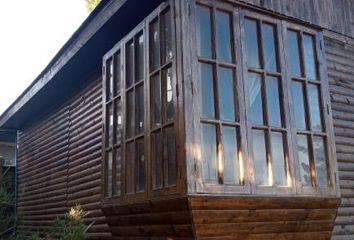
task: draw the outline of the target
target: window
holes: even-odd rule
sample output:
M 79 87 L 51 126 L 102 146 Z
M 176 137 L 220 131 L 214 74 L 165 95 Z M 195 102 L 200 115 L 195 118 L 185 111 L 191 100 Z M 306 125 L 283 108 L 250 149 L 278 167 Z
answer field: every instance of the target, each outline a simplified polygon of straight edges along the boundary
M 149 70 L 150 82 L 150 92 L 151 126 L 150 124 L 151 138 L 152 166 L 152 180 L 153 190 L 157 190 L 165 188 L 176 186 L 177 171 L 176 152 L 176 138 L 174 122 L 175 116 L 175 112 L 174 103 L 175 99 L 174 86 L 176 85 L 173 73 L 173 59 L 172 24 L 171 11 L 168 7 L 158 16 L 149 23 L 149 28 L 150 56 L 149 60 L 150 66 Z
M 239 87 L 237 73 L 238 67 L 235 60 L 234 25 L 232 12 L 216 9 L 208 6 L 198 5 L 196 11 L 197 46 L 198 58 L 198 67 L 199 77 L 198 81 L 200 112 L 201 149 L 203 162 L 202 169 L 202 175 L 206 184 L 218 184 L 227 186 L 234 185 L 243 185 L 243 164 L 243 158 L 238 156 L 242 149 L 241 138 L 240 120 L 244 114 L 239 111 L 240 96 L 237 91 Z
M 196 79 L 199 100 L 197 104 L 198 111 L 195 116 L 201 121 L 196 133 L 200 136 L 201 180 L 204 187 L 200 190 L 208 192 L 212 186 L 225 190 L 230 185 L 246 186 L 250 184 L 251 188 L 238 188 L 240 192 L 267 193 L 300 193 L 319 194 L 333 192 L 334 176 L 332 164 L 329 159 L 333 158 L 331 150 L 331 134 L 328 127 L 329 112 L 325 111 L 328 98 L 323 92 L 327 83 L 319 64 L 323 49 L 320 45 L 321 33 L 315 30 L 289 23 L 285 21 L 245 10 L 223 6 L 222 4 L 198 1 L 195 10 L 195 44 L 198 73 Z
M 177 147 L 176 121 L 177 117 L 176 105 L 177 101 L 176 89 L 174 47 L 174 31 L 172 19 L 172 7 L 165 2 L 141 24 L 124 38 L 110 51 L 104 57 L 104 70 L 103 85 L 105 89 L 105 108 L 104 193 L 105 199 L 115 199 L 128 200 L 134 198 L 144 198 L 156 191 L 163 191 L 167 189 L 167 193 L 177 189 L 178 182 Z M 152 179 L 151 185 L 148 179 Z

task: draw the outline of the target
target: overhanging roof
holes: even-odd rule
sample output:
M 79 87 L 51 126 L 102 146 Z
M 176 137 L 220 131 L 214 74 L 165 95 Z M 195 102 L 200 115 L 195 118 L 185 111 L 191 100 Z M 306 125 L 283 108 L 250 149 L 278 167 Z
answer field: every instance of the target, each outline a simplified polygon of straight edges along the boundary
M 93 75 L 99 73 L 101 68 L 102 56 L 111 48 L 123 37 L 149 14 L 152 10 L 156 8 L 162 0 L 102 0 L 102 1 L 67 42 L 43 71 L 33 82 L 15 101 L 0 117 L 0 128 L 17 129 L 27 126 L 45 113 L 51 111 L 60 104 L 64 102 L 86 83 L 93 79 Z

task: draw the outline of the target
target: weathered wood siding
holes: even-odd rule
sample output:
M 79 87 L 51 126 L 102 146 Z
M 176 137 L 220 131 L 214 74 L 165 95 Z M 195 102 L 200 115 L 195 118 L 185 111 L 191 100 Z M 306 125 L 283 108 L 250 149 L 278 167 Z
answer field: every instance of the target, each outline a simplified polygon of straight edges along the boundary
M 341 206 L 338 211 L 338 215 L 336 221 L 336 225 L 333 232 L 333 240 L 345 240 L 354 239 L 354 40 L 342 37 L 336 34 L 327 33 L 325 38 L 326 56 L 327 60 L 330 89 L 332 110 L 333 110 L 334 126 L 336 146 L 342 202 Z
M 311 23 L 316 24 L 328 29 L 350 36 L 354 37 L 354 0 L 239 0 L 264 8 Z
M 45 228 L 49 227 L 55 217 L 66 212 L 70 207 L 79 204 L 90 213 L 87 218 L 87 223 L 96 222 L 90 230 L 92 239 L 103 239 L 110 236 L 105 220 L 100 208 L 101 198 L 101 155 L 102 133 L 102 103 L 101 80 L 98 79 L 53 114 L 26 130 L 20 133 L 19 140 L 19 212 L 21 220 L 20 228 L 37 231 L 38 227 Z

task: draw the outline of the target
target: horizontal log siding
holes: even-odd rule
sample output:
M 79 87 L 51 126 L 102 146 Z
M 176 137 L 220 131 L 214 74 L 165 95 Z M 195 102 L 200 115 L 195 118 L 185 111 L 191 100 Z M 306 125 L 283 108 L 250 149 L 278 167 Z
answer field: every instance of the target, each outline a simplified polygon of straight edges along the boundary
M 80 204 L 89 214 L 86 219 L 86 224 L 94 223 L 89 232 L 92 239 L 103 239 L 110 238 L 110 234 L 100 207 L 101 197 L 101 155 L 102 133 L 102 103 L 101 80 L 98 79 L 58 110 L 28 129 L 19 134 L 19 212 L 21 221 L 18 228 L 33 231 L 43 230 L 49 228 L 56 217 L 63 214 L 71 207 Z
M 321 26 L 325 28 L 345 35 L 354 37 L 354 0 L 240 0 L 239 1 L 249 3 L 284 15 L 292 17 Z M 239 0 L 233 0 L 231 1 L 237 1 Z
M 326 54 L 331 97 L 331 102 L 334 121 L 334 126 L 339 175 L 342 200 L 341 206 L 338 211 L 338 215 L 336 219 L 336 224 L 333 231 L 333 240 L 345 240 L 354 239 L 354 40 L 328 33 L 325 39 Z
M 216 197 L 196 196 L 189 199 L 192 215 L 195 234 L 195 239 L 202 240 L 267 240 L 271 239 L 278 240 L 298 240 L 302 239 L 321 240 L 329 240 L 331 237 L 331 233 L 336 215 L 339 199 L 285 198 L 269 198 L 265 197 L 261 198 L 249 197 Z

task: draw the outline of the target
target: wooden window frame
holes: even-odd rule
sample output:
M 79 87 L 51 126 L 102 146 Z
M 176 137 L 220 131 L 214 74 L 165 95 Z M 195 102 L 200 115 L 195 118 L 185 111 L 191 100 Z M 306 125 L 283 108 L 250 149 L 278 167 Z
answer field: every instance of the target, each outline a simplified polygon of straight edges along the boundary
M 195 176 L 189 180 L 195 188 L 189 188 L 197 193 L 212 194 L 249 194 L 283 196 L 338 196 L 338 180 L 335 150 L 332 112 L 330 107 L 328 82 L 325 61 L 325 55 L 322 31 L 311 26 L 306 26 L 302 23 L 291 23 L 280 16 L 257 11 L 251 7 L 246 7 L 230 1 L 195 0 L 190 8 L 190 12 L 187 18 L 191 25 L 192 32 L 188 41 L 193 50 L 190 55 L 191 63 L 193 105 L 194 133 L 195 138 L 194 142 L 198 149 L 193 151 L 193 159 L 192 171 L 188 171 Z M 198 102 L 199 92 L 198 84 L 199 74 L 192 71 L 198 68 L 199 59 L 197 51 L 196 10 L 197 5 L 205 6 L 214 9 L 223 9 L 233 14 L 234 33 L 234 43 L 236 55 L 237 82 L 239 90 L 238 94 L 242 97 L 238 107 L 241 114 L 245 111 L 244 122 L 240 122 L 240 128 L 245 130 L 241 132 L 242 149 L 244 156 L 245 170 L 245 184 L 243 188 L 233 186 L 229 188 L 219 184 L 208 185 L 202 178 L 201 143 L 201 128 L 200 113 L 201 107 Z M 291 187 L 281 187 L 275 186 L 271 187 L 255 186 L 255 176 L 252 152 L 252 143 L 249 101 L 247 101 L 247 92 L 246 75 L 248 68 L 245 62 L 244 21 L 246 17 L 274 25 L 276 32 L 278 67 L 279 73 L 270 73 L 270 75 L 278 77 L 281 81 L 282 102 L 283 108 L 281 112 L 284 127 L 280 129 L 286 133 L 285 141 L 288 149 L 284 148 L 287 158 L 291 180 Z M 324 132 L 321 136 L 325 137 L 327 153 L 327 169 L 330 185 L 326 188 L 312 187 L 308 189 L 301 188 L 297 154 L 295 122 L 294 114 L 292 110 L 291 87 L 291 78 L 288 67 L 289 60 L 286 37 L 287 28 L 296 29 L 311 34 L 315 37 L 314 45 L 318 62 L 318 76 L 321 80 L 320 89 L 320 95 L 321 112 Z M 266 76 L 266 70 L 260 71 L 252 70 Z M 263 47 L 259 37 L 259 47 L 261 52 Z M 212 44 L 215 44 L 215 36 L 212 36 Z M 263 60 L 260 55 L 261 65 Z M 259 28 L 259 35 L 262 35 Z M 213 64 L 215 62 L 207 61 Z
M 196 43 L 198 38 L 195 30 L 192 36 L 194 44 L 192 42 L 193 56 L 192 69 L 194 69 L 193 75 L 196 88 L 192 89 L 196 91 L 193 103 L 195 111 L 194 116 L 195 126 L 194 128 L 196 137 L 195 142 L 195 146 L 201 146 L 201 131 L 202 123 L 212 124 L 218 129 L 216 134 L 217 142 L 221 142 L 221 128 L 223 125 L 235 127 L 238 132 L 239 137 L 237 140 L 241 153 L 238 160 L 243 162 L 243 180 L 241 184 L 229 185 L 208 183 L 204 181 L 202 171 L 203 167 L 203 163 L 201 159 L 201 150 L 197 152 L 198 157 L 194 164 L 195 171 L 196 193 L 231 194 L 250 194 L 249 174 L 248 173 L 250 164 L 249 159 L 245 153 L 247 153 L 245 121 L 243 99 L 244 98 L 243 91 L 235 91 L 239 88 L 243 88 L 243 84 L 241 74 L 242 65 L 237 56 L 240 56 L 240 33 L 239 28 L 235 26 L 239 20 L 239 11 L 230 11 L 226 4 L 222 4 L 216 1 L 196 1 L 191 12 L 191 19 L 196 19 L 196 9 L 198 5 L 211 9 L 212 19 L 211 33 L 212 35 L 212 59 L 207 59 L 198 56 Z M 237 121 L 231 123 L 217 118 L 217 108 L 219 108 L 219 104 L 218 93 L 214 96 L 216 113 L 215 119 L 208 119 L 200 117 L 201 109 L 199 102 L 200 91 L 199 80 L 200 72 L 195 70 L 199 68 L 199 63 L 206 63 L 212 65 L 214 74 L 214 92 L 218 92 L 217 81 L 218 80 L 217 73 L 218 67 L 225 67 L 233 70 L 234 84 L 235 113 Z M 232 63 L 227 64 L 219 61 L 216 55 L 215 17 L 215 11 L 222 11 L 230 14 L 232 22 L 230 31 L 231 35 L 232 53 Z M 216 156 L 220 158 L 219 151 Z M 192 25 L 197 26 L 194 21 Z
M 176 24 L 175 17 L 175 9 L 174 0 L 161 3 L 157 8 L 129 33 L 125 36 L 110 50 L 103 56 L 103 69 L 102 80 L 103 86 L 102 90 L 103 100 L 103 119 L 102 172 L 102 181 L 101 185 L 103 190 L 102 199 L 103 204 L 124 204 L 145 201 L 151 198 L 157 198 L 174 195 L 180 195 L 184 190 L 182 169 L 184 165 L 182 159 L 183 153 L 181 147 L 182 138 L 180 119 L 180 108 L 181 102 L 178 95 L 177 70 Z M 149 23 L 164 13 L 168 8 L 171 12 L 172 36 L 172 42 L 173 59 L 159 68 L 158 72 L 170 68 L 172 73 L 172 83 L 174 116 L 174 120 L 166 124 L 166 126 L 174 126 L 176 150 L 176 185 L 172 187 L 157 190 L 153 190 L 152 185 L 151 133 L 157 129 L 150 130 L 150 76 L 149 47 Z M 122 116 L 122 123 L 121 156 L 121 184 L 120 189 L 122 193 L 118 196 L 107 196 L 107 168 L 106 157 L 107 126 L 106 121 L 107 107 L 112 100 L 106 102 L 107 92 L 107 61 L 120 52 L 120 58 L 121 65 L 119 71 L 121 77 L 120 90 L 119 96 L 115 96 L 113 101 L 120 101 Z M 145 188 L 144 192 L 136 192 L 132 194 L 127 194 L 125 186 L 126 178 L 126 154 L 127 144 L 133 142 L 136 150 L 136 141 L 143 138 L 144 140 L 145 166 Z M 126 47 L 129 42 L 137 36 L 140 36 L 141 31 L 143 33 L 144 43 L 144 79 L 135 82 L 136 70 L 134 73 L 133 81 L 129 88 L 126 88 Z M 144 133 L 136 134 L 135 125 L 133 131 L 133 137 L 127 138 L 126 126 L 127 120 L 127 93 L 133 91 L 134 97 L 133 103 L 136 101 L 135 88 L 143 84 L 144 100 Z M 116 161 L 116 157 L 113 155 L 113 161 L 112 165 L 115 166 Z M 116 109 L 114 106 L 112 115 L 116 116 Z M 115 126 L 113 128 L 113 136 L 116 137 Z M 112 176 L 116 176 L 115 167 L 112 174 Z M 113 180 L 112 185 L 117 182 L 117 178 Z M 115 117 L 112 123 L 116 124 Z M 114 144 L 113 149 L 119 146 Z M 136 175 L 133 180 L 136 184 Z M 133 55 L 135 59 L 135 50 L 135 46 Z M 134 106 L 133 116 L 136 112 Z M 113 86 L 117 87 L 114 81 Z M 114 149 L 111 154 L 115 154 Z M 134 168 L 135 173 L 138 170 Z M 135 156 L 134 161 L 136 162 Z

